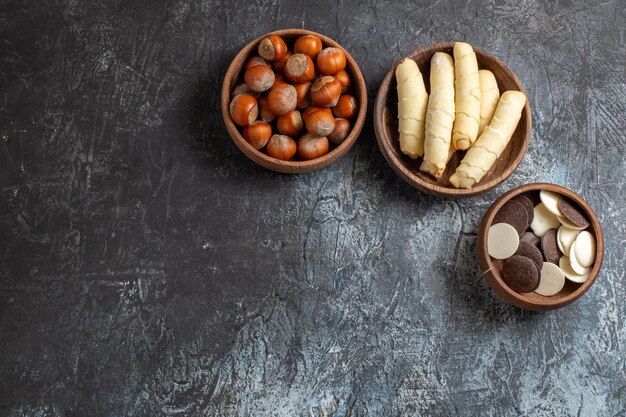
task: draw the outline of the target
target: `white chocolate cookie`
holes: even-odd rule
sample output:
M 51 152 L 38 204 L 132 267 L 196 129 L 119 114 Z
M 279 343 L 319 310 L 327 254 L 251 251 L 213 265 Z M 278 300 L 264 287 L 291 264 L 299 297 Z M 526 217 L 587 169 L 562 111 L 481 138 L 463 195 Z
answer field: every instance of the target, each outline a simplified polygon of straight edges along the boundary
M 595 260 L 596 248 L 596 242 L 594 237 L 591 233 L 587 231 L 582 231 L 577 237 L 575 243 L 575 251 L 576 259 L 581 266 L 588 268 L 592 266 Z
M 569 256 L 570 265 L 575 272 L 580 275 L 588 274 L 591 269 L 592 268 L 583 267 L 579 262 L 576 257 L 576 241 L 574 241 L 570 247 Z
M 572 244 L 576 239 L 580 232 L 579 230 L 572 229 L 568 227 L 563 225 L 558 229 L 557 236 L 558 246 L 561 251 L 565 256 L 569 256 L 569 252 Z
M 506 223 L 497 223 L 499 224 L 492 225 L 489 230 L 487 243 L 489 255 L 497 259 L 505 259 L 510 257 L 515 254 L 519 246 L 519 236 L 516 230 L 510 225 Z
M 589 276 L 589 271 L 585 274 L 580 275 L 575 272 L 572 268 L 568 257 L 564 255 L 560 258 L 559 265 L 560 268 L 563 272 L 566 278 L 573 282 L 578 283 L 582 283 L 587 280 Z
M 539 203 L 534 209 L 534 217 L 532 222 L 530 226 L 532 230 L 535 235 L 541 238 L 546 232 L 548 230 L 552 228 L 558 229 L 561 225 L 557 218 L 553 213 L 549 211 L 543 203 Z
M 565 283 L 565 276 L 562 270 L 555 264 L 548 262 L 544 262 L 542 267 L 539 285 L 535 292 L 538 294 L 545 296 L 551 296 L 556 294 L 561 291 Z
M 558 202 L 561 197 L 559 194 L 549 191 L 542 190 L 540 193 L 540 200 L 546 207 L 550 212 L 557 216 L 564 216 L 558 206 Z

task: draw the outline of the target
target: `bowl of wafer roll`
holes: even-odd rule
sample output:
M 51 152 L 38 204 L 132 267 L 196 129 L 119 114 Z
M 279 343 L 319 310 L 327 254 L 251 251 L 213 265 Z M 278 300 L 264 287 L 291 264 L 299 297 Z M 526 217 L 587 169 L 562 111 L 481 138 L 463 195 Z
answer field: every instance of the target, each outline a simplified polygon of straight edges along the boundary
M 430 194 L 453 198 L 472 196 L 492 189 L 511 175 L 520 164 L 528 148 L 532 123 L 531 110 L 524 90 L 520 81 L 504 62 L 481 49 L 463 42 L 445 42 L 419 48 L 395 64 L 381 83 L 374 106 L 374 126 L 379 147 L 385 158 L 396 173 L 412 186 Z

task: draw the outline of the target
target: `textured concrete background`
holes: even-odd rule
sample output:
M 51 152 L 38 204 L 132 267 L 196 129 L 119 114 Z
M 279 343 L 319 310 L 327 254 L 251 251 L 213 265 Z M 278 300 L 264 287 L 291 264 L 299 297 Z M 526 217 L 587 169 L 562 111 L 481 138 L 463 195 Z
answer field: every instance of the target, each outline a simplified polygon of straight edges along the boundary
M 350 2 L 118 1 L 0 1 L 0 416 L 41 416 L 202 415 L 215 416 L 552 416 L 623 416 L 626 412 L 625 144 L 626 108 L 626 15 L 624 1 L 490 1 Z M 222 78 L 231 59 L 244 44 L 269 30 L 301 26 L 325 33 L 343 44 L 361 65 L 373 100 L 378 84 L 394 61 L 417 47 L 444 40 L 466 40 L 502 58 L 521 79 L 529 95 L 534 122 L 531 146 L 517 173 L 491 193 L 459 201 L 428 197 L 397 179 L 377 149 L 370 117 L 356 146 L 337 165 L 302 177 L 280 175 L 258 168 L 233 146 L 221 121 L 218 98 Z M 561 310 L 536 314 L 501 303 L 481 279 L 474 256 L 476 228 L 483 213 L 497 196 L 515 185 L 540 180 L 571 187 L 591 203 L 604 227 L 607 247 L 603 271 L 593 288 L 578 302 Z

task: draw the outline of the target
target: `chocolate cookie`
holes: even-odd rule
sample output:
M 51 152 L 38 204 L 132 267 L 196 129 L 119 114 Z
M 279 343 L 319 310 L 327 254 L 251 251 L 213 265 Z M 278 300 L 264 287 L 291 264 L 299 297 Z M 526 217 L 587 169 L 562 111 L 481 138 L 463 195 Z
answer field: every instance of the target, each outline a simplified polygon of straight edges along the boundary
M 501 207 L 494 217 L 493 224 L 502 223 L 507 223 L 515 228 L 519 235 L 523 234 L 528 227 L 530 223 L 528 220 L 528 215 L 524 206 L 520 203 L 511 199 Z
M 541 239 L 538 237 L 533 233 L 529 231 L 525 231 L 520 238 L 520 242 L 525 242 L 530 243 L 539 248 L 541 244 Z
M 516 255 L 523 256 L 531 259 L 537 265 L 538 269 L 541 269 L 543 262 L 543 256 L 540 250 L 534 245 L 530 243 L 524 242 L 520 242 L 518 249 L 515 254 Z
M 526 210 L 527 211 L 529 224 L 533 222 L 534 216 L 534 206 L 530 199 L 529 199 L 523 195 L 518 195 L 511 200 L 516 201 L 522 204 Z
M 511 289 L 517 292 L 522 293 L 534 291 L 539 286 L 540 271 L 534 261 L 526 257 L 518 255 L 514 255 L 503 262 L 502 271 L 502 279 Z
M 523 194 L 522 195 L 529 199 L 533 205 L 534 206 L 535 206 L 541 202 L 540 196 L 540 192 L 538 191 L 530 191 Z
M 541 247 L 545 261 L 558 265 L 561 255 L 560 251 L 558 247 L 557 238 L 557 229 L 549 229 L 542 238 L 541 243 Z
M 589 226 L 589 222 L 583 213 L 573 204 L 565 198 L 561 198 L 558 203 L 558 207 L 563 214 L 565 218 L 575 225 L 579 227 L 583 227 L 585 228 Z

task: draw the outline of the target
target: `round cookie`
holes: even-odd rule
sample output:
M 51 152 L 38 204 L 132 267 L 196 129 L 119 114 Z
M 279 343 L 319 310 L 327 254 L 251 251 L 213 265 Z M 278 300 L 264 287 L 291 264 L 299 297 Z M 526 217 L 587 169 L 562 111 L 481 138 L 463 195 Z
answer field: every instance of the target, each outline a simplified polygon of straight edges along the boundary
M 493 222 L 496 223 L 507 223 L 514 227 L 520 236 L 527 228 L 530 223 L 528 217 L 525 207 L 520 203 L 514 200 L 510 200 L 502 206 L 495 216 Z
M 528 220 L 529 224 L 533 221 L 534 217 L 534 205 L 531 200 L 527 197 L 523 195 L 518 195 L 511 200 L 516 201 L 523 205 L 526 210 L 528 216 Z
M 561 216 L 563 215 L 560 210 L 558 206 L 559 201 L 562 197 L 560 195 L 554 192 L 544 190 L 540 192 L 540 197 L 541 201 L 546 207 L 550 212 L 557 216 Z
M 530 292 L 536 289 L 539 283 L 539 270 L 534 261 L 526 257 L 518 255 L 514 255 L 503 262 L 502 271 L 501 270 L 503 280 L 509 288 L 519 293 Z
M 575 241 L 575 254 L 576 259 L 581 266 L 588 268 L 592 266 L 595 260 L 596 250 L 596 244 L 594 236 L 588 231 L 582 231 L 577 237 Z
M 573 282 L 578 283 L 582 283 L 586 281 L 589 276 L 589 271 L 585 274 L 581 275 L 577 274 L 572 268 L 570 262 L 569 257 L 563 255 L 559 262 L 559 267 L 563 272 L 566 278 Z
M 529 231 L 525 231 L 520 238 L 520 242 L 526 242 L 532 244 L 538 248 L 539 248 L 541 243 L 541 239 Z
M 545 296 L 551 296 L 556 294 L 561 291 L 565 283 L 565 275 L 557 265 L 549 262 L 544 262 L 541 271 L 539 286 L 534 291 L 538 294 Z
M 487 244 L 489 255 L 497 259 L 505 259 L 510 257 L 516 252 L 519 245 L 519 236 L 516 230 L 510 224 L 504 223 L 499 223 L 491 226 L 488 232 Z
M 578 230 L 584 230 L 585 228 L 586 227 L 581 227 L 569 221 L 566 217 L 562 216 L 557 216 L 558 219 L 561 224 L 571 229 Z
M 584 229 L 588 227 L 590 223 L 585 216 L 575 205 L 565 198 L 561 198 L 558 203 L 558 208 L 566 219 L 573 224 Z
M 535 235 L 541 238 L 546 232 L 548 230 L 552 228 L 558 228 L 561 224 L 558 219 L 553 213 L 549 211 L 542 202 L 534 207 L 534 218 L 530 226 L 532 230 Z
M 569 258 L 570 264 L 572 268 L 576 273 L 576 274 L 581 275 L 587 274 L 592 269 L 587 267 L 583 267 L 578 261 L 576 257 L 576 242 L 577 241 L 573 242 L 570 248 L 569 254 Z
M 575 241 L 577 237 L 580 232 L 579 230 L 571 229 L 569 227 L 562 225 L 557 232 L 557 236 L 559 247 L 564 255 L 569 256 L 569 251 L 573 242 Z
M 546 261 L 557 265 L 561 256 L 561 253 L 558 246 L 557 241 L 557 229 L 549 229 L 542 238 L 541 243 L 542 252 L 544 257 Z
M 520 242 L 518 249 L 515 255 L 523 256 L 528 258 L 532 260 L 536 264 L 538 269 L 542 268 L 543 260 L 543 256 L 540 250 L 534 245 L 530 243 L 526 242 Z
M 541 201 L 540 196 L 540 192 L 538 191 L 530 191 L 523 194 L 523 195 L 530 200 L 534 207 L 535 206 L 542 202 Z

